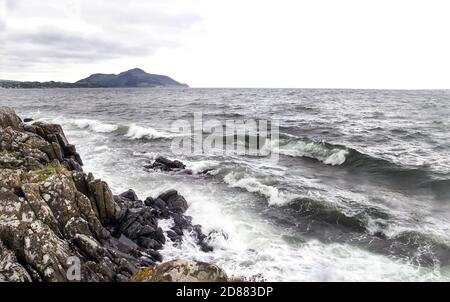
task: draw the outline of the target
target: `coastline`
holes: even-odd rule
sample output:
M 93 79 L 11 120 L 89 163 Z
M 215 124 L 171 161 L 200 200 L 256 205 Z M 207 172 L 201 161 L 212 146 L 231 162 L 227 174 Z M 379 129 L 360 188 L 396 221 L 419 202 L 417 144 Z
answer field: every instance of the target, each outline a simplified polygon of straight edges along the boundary
M 199 225 L 192 225 L 191 218 L 185 215 L 188 205 L 186 199 L 173 189 L 165 192 L 154 199 L 149 197 L 141 201 L 132 190 L 114 196 L 106 183 L 83 171 L 83 162 L 75 147 L 68 142 L 61 125 L 40 123 L 26 124 L 20 119 L 10 107 L 1 107 L 0 115 L 0 281 L 201 281 L 227 281 L 228 277 L 221 269 L 212 264 L 177 260 L 159 265 L 163 260 L 158 250 L 162 248 L 168 235 L 174 241 L 181 241 L 183 232 L 193 232 L 199 245 L 205 251 L 213 251 L 204 241 L 205 236 Z M 161 219 L 173 219 L 174 225 L 166 235 L 158 224 Z M 180 267 L 184 268 L 185 274 L 177 275 Z

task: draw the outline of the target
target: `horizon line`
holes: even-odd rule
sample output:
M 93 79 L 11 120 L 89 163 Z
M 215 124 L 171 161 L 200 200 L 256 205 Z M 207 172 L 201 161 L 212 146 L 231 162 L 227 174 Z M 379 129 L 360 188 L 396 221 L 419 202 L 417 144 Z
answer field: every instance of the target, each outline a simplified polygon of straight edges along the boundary
M 385 90 L 394 91 L 421 91 L 450 90 L 450 88 L 370 88 L 348 87 L 280 87 L 274 87 L 240 86 L 191 86 L 187 84 L 190 87 L 71 87 L 65 88 L 61 87 L 47 88 L 8 88 L 0 87 L 0 89 L 22 89 L 26 90 L 35 89 L 265 89 L 272 90 L 276 89 L 291 90 L 366 90 L 387 91 Z M 75 82 L 53 81 L 55 80 L 45 81 L 30 81 L 10 80 L 0 79 L 0 81 L 23 82 L 29 82 L 44 83 L 49 82 L 62 83 L 75 84 Z

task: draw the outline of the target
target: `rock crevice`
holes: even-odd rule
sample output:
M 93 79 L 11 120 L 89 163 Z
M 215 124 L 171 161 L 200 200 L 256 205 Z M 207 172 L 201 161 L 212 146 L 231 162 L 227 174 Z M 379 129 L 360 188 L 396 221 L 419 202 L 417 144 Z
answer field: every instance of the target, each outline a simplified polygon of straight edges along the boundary
M 200 226 L 192 226 L 190 217 L 184 216 L 189 204 L 177 191 L 171 190 L 154 199 L 148 198 L 142 202 L 132 190 L 117 196 L 113 195 L 107 183 L 83 172 L 83 163 L 74 145 L 69 143 L 61 126 L 53 124 L 35 123 L 31 125 L 23 123 L 10 107 L 0 107 L 0 281 L 73 281 L 68 274 L 73 264 L 69 259 L 79 259 L 81 276 L 74 281 L 126 281 L 142 268 L 153 267 L 163 259 L 159 251 L 166 242 L 166 235 L 158 225 L 158 220 L 171 218 L 176 222 L 170 233 L 172 241 L 181 240 L 184 230 L 195 231 L 200 247 L 206 251 L 212 250 L 205 241 Z

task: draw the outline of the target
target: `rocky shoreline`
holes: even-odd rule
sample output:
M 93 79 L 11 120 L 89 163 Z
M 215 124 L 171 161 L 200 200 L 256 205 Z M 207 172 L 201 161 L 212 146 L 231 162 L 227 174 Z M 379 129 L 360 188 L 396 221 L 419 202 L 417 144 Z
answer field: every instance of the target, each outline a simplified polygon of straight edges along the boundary
M 23 122 L 10 107 L 0 107 L 0 281 L 82 281 L 86 282 L 109 281 L 225 281 L 229 279 L 221 269 L 212 264 L 178 260 L 160 264 L 164 260 L 159 252 L 168 237 L 174 242 L 182 241 L 183 232 L 191 232 L 196 236 L 199 247 L 206 252 L 212 251 L 199 225 L 192 225 L 191 218 L 185 215 L 188 205 L 186 199 L 174 190 L 167 191 L 155 199 L 149 197 L 141 201 L 132 189 L 115 197 L 106 182 L 94 178 L 93 174 L 83 172 L 83 162 L 74 145 L 69 143 L 60 125 L 36 122 L 31 125 Z M 157 225 L 160 219 L 173 219 L 174 224 L 170 231 L 165 232 Z M 71 279 L 69 272 L 77 269 L 74 263 L 79 265 L 79 278 Z M 172 163 L 157 163 L 163 169 Z M 172 168 L 184 168 L 180 162 Z

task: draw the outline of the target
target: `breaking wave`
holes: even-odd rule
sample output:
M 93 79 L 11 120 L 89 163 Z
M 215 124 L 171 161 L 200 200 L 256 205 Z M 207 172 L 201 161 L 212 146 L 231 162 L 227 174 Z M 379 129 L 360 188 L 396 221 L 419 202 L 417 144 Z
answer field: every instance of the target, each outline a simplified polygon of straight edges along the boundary
M 131 124 L 128 126 L 128 130 L 125 136 L 131 139 L 152 139 L 167 138 L 171 136 L 166 134 L 165 134 L 154 129 L 150 127 L 145 127 L 139 126 L 135 124 Z
M 351 229 L 355 231 L 372 233 L 371 229 L 375 228 L 373 224 L 377 224 L 390 218 L 390 214 L 379 208 L 370 206 L 357 211 L 353 211 L 337 204 L 318 199 L 307 197 L 293 198 L 289 203 L 285 205 L 285 209 L 291 212 L 296 216 L 300 216 L 307 217 L 334 225 L 340 225 Z
M 187 168 L 193 172 L 194 174 L 205 173 L 205 171 L 212 171 L 218 167 L 219 165 L 220 167 L 220 162 L 212 160 L 202 160 L 204 161 L 199 161 L 193 162 L 195 161 L 190 162 L 186 162 Z
M 450 193 L 448 177 L 442 176 L 446 179 L 436 179 L 430 172 L 426 166 L 406 166 L 395 163 L 389 160 L 372 156 L 342 145 L 331 144 L 326 142 L 318 142 L 308 139 L 301 139 L 296 137 L 285 135 L 281 136 L 285 138 L 279 141 L 271 142 L 269 147 L 272 152 L 291 157 L 312 158 L 327 165 L 336 166 L 341 166 L 353 170 L 363 171 L 382 176 L 402 185 L 410 185 L 422 188 L 427 188 L 431 190 L 440 197 L 448 197 Z
M 271 205 L 282 205 L 288 202 L 289 198 L 286 193 L 282 192 L 276 187 L 264 184 L 254 177 L 249 176 L 245 175 L 241 177 L 236 173 L 232 172 L 224 176 L 224 180 L 231 188 L 239 188 L 244 189 L 249 192 L 258 194 L 266 198 L 270 206 Z
M 81 129 L 86 129 L 99 133 L 110 133 L 115 131 L 118 130 L 119 126 L 113 124 L 103 123 L 99 121 L 88 119 L 76 119 L 71 121 L 72 124 Z
M 306 140 L 295 140 L 289 142 L 285 144 L 280 144 L 279 148 L 274 148 L 273 151 L 283 155 L 294 157 L 306 157 L 315 159 L 325 164 L 335 166 L 344 164 L 346 160 L 349 153 L 348 149 L 331 145 L 323 142 L 317 142 Z
M 107 134 L 108 133 L 113 133 L 118 135 L 122 135 L 129 139 L 135 140 L 148 139 L 156 139 L 169 138 L 174 136 L 168 133 L 162 132 L 150 127 L 146 127 L 140 126 L 134 123 L 126 125 L 118 124 L 113 124 L 90 119 L 71 119 L 63 121 L 77 128 L 91 131 L 91 132 Z M 58 120 L 54 122 L 62 123 Z

